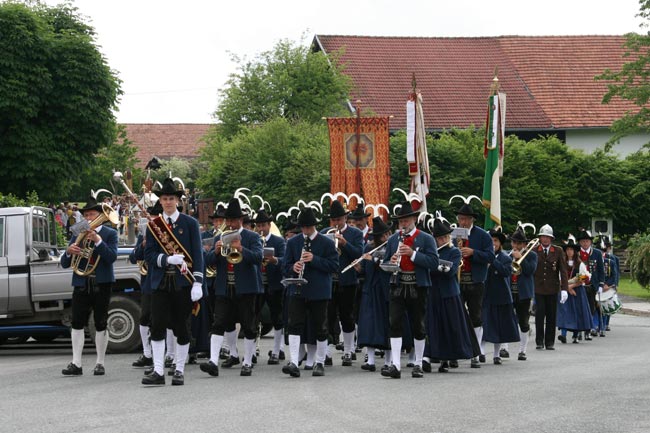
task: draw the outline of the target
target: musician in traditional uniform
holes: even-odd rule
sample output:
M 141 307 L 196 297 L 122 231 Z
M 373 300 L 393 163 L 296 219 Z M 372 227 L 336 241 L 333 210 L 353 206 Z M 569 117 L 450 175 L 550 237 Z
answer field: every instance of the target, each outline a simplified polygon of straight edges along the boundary
M 348 224 L 361 230 L 363 236 L 364 248 L 367 243 L 371 241 L 373 235 L 368 224 L 368 219 L 371 215 L 365 212 L 363 208 L 363 202 L 360 202 L 355 210 L 351 212 L 348 216 Z
M 171 178 L 166 178 L 162 184 L 162 188 L 154 192 L 158 197 L 163 210 L 160 216 L 149 222 L 146 238 L 145 257 L 147 263 L 149 284 L 153 290 L 151 302 L 151 341 L 154 367 L 154 371 L 142 379 L 144 385 L 164 385 L 165 328 L 170 325 L 176 339 L 175 366 L 171 385 L 183 385 L 185 364 L 188 356 L 191 335 L 189 320 L 193 304 L 203 296 L 203 274 L 204 264 L 199 225 L 196 219 L 178 211 L 178 204 L 183 192 L 175 187 L 174 182 Z
M 90 241 L 94 244 L 92 255 L 87 259 L 89 266 L 96 265 L 95 269 L 88 275 L 82 276 L 73 271 L 72 278 L 73 293 L 72 298 L 72 319 L 71 324 L 72 360 L 61 374 L 68 376 L 75 376 L 82 375 L 82 355 L 85 337 L 84 328 L 88 323 L 89 315 L 93 313 L 96 331 L 95 336 L 95 344 L 97 356 L 96 363 L 93 371 L 93 375 L 105 375 L 105 355 L 108 342 L 107 322 L 108 316 L 108 308 L 113 285 L 115 281 L 113 265 L 117 257 L 118 240 L 117 231 L 109 226 L 100 225 L 92 230 L 85 232 L 84 241 Z M 89 197 L 85 205 L 80 211 L 86 221 L 91 222 L 103 214 L 102 205 L 98 203 L 94 197 Z M 61 266 L 66 269 L 72 266 L 74 256 L 78 256 L 82 254 L 83 245 L 77 245 L 75 236 L 70 241 L 65 253 L 61 258 Z
M 375 349 L 384 350 L 384 370 L 389 369 L 391 364 L 390 340 L 389 331 L 389 311 L 390 275 L 380 269 L 379 265 L 383 259 L 385 251 L 385 244 L 391 234 L 391 228 L 379 217 L 373 218 L 372 237 L 373 241 L 367 244 L 361 260 L 355 267 L 363 278 L 361 293 L 358 327 L 358 347 L 367 347 L 367 362 L 360 367 L 365 371 L 376 372 L 375 359 Z
M 282 267 L 280 261 L 285 253 L 285 240 L 281 237 L 271 233 L 271 223 L 273 220 L 273 215 L 268 214 L 264 209 L 260 209 L 257 213 L 255 220 L 256 230 L 262 239 L 264 250 L 264 257 L 261 268 L 262 281 L 264 289 L 264 295 L 260 297 L 262 301 L 259 306 L 258 314 L 266 303 L 268 306 L 273 326 L 274 343 L 269 355 L 268 364 L 273 365 L 279 364 L 280 356 L 282 352 L 283 334 L 283 309 L 284 287 L 281 282 L 282 278 Z M 268 248 L 269 254 L 266 253 Z
M 330 226 L 322 230 L 321 234 L 332 233 L 337 241 L 340 253 L 339 262 L 339 269 L 332 275 L 332 298 L 328 307 L 328 319 L 330 334 L 335 341 L 338 335 L 338 321 L 340 320 L 344 341 L 344 353 L 342 361 L 342 366 L 352 366 L 352 354 L 354 353 L 355 323 L 354 308 L 356 295 L 358 288 L 358 277 L 356 272 L 341 273 L 342 269 L 361 256 L 363 249 L 363 235 L 360 230 L 347 224 L 347 217 L 349 212 L 345 210 L 339 201 L 334 200 L 331 205 L 329 214 Z
M 617 290 L 620 277 L 620 265 L 619 258 L 612 253 L 612 245 L 609 237 L 605 235 L 601 235 L 600 244 L 603 249 L 603 261 L 605 277 L 605 283 L 603 287 L 605 292 L 611 290 Z M 605 314 L 603 318 L 605 331 L 610 331 L 610 324 L 611 314 Z
M 535 315 L 536 337 L 536 350 L 554 350 L 555 331 L 557 322 L 557 298 L 559 292 L 562 299 L 566 300 L 568 295 L 567 269 L 564 251 L 559 247 L 552 244 L 554 237 L 552 226 L 546 224 L 540 228 L 538 235 L 540 243 L 536 251 L 538 259 L 534 280 L 535 284 L 535 300 L 536 310 Z
M 327 315 L 328 303 L 332 296 L 332 274 L 339 270 L 339 257 L 333 241 L 316 230 L 317 221 L 312 208 L 306 207 L 299 214 L 297 224 L 301 229 L 302 234 L 294 236 L 288 240 L 282 264 L 285 275 L 301 276 L 306 281 L 301 285 L 291 285 L 287 287 L 288 305 L 288 333 L 290 360 L 282 369 L 283 373 L 287 374 L 293 377 L 300 377 L 300 371 L 298 367 L 300 356 L 301 336 L 305 329 L 306 320 L 310 320 L 310 325 L 316 336 L 316 345 L 315 364 L 312 371 L 312 376 L 323 376 L 328 334 Z
M 419 211 L 413 210 L 411 203 L 407 202 L 401 204 L 396 214 L 391 217 L 398 220 L 399 232 L 394 234 L 389 238 L 383 262 L 399 265 L 399 271 L 391 276 L 390 301 L 389 308 L 390 330 L 390 338 L 392 365 L 388 370 L 382 372 L 382 376 L 400 379 L 401 375 L 402 330 L 404 317 L 408 314 L 414 340 L 415 358 L 412 377 L 419 378 L 423 377 L 422 361 L 425 345 L 426 332 L 425 328 L 426 298 L 432 284 L 430 272 L 438 268 L 438 255 L 435 241 L 432 236 L 416 228 Z
M 586 278 L 587 266 L 581 262 L 579 252 L 579 245 L 575 244 L 575 239 L 571 234 L 568 241 L 563 246 L 565 253 L 567 265 L 568 289 L 568 296 L 565 302 L 559 299 L 557 325 L 561 332 L 557 339 L 563 343 L 567 342 L 566 336 L 568 331 L 572 330 L 572 342 L 577 345 L 582 332 L 590 333 L 592 323 L 592 316 L 585 287 L 582 278 Z M 581 273 L 586 276 L 581 278 Z
M 475 221 L 478 216 L 467 202 L 456 211 L 458 226 L 469 230 L 468 240 L 462 240 L 462 245 L 455 245 L 461 250 L 462 262 L 460 277 L 460 283 L 461 297 L 467 308 L 477 340 L 480 344 L 483 333 L 481 313 L 488 265 L 494 260 L 494 248 L 490 235 L 483 229 L 475 225 Z M 471 368 L 480 368 L 479 362 L 485 362 L 485 356 L 483 352 L 478 358 L 471 358 Z
M 534 276 L 538 261 L 536 252 L 530 249 L 526 250 L 528 242 L 523 226 L 518 226 L 516 230 L 510 237 L 512 249 L 510 253 L 513 262 L 519 261 L 520 269 L 520 274 L 512 272 L 510 284 L 515 312 L 519 326 L 520 336 L 518 360 L 525 361 L 527 357 L 526 353 L 529 335 L 530 327 L 529 323 L 531 302 L 534 296 Z M 503 358 L 507 351 L 499 354 Z M 522 261 L 522 254 L 526 254 Z
M 501 227 L 489 230 L 494 246 L 495 258 L 488 267 L 488 273 L 485 285 L 485 292 L 482 306 L 483 336 L 483 342 L 492 342 L 494 346 L 493 357 L 493 362 L 496 366 L 502 364 L 500 353 L 501 344 L 520 341 L 516 315 L 513 306 L 513 300 L 510 285 L 510 280 L 512 272 L 512 258 L 501 249 L 506 240 L 505 234 L 501 231 Z
M 480 348 L 474 333 L 466 310 L 460 296 L 460 288 L 458 278 L 458 269 L 461 259 L 461 252 L 451 241 L 452 226 L 445 219 L 437 217 L 434 221 L 432 232 L 438 246 L 439 262 L 437 269 L 431 271 L 432 285 L 427 298 L 427 312 L 426 321 L 428 341 L 425 347 L 423 366 L 425 372 L 430 371 L 430 359 L 436 359 L 441 360 L 438 372 L 443 373 L 448 372 L 450 367 L 457 368 L 457 359 L 470 359 L 480 353 Z
M 215 209 L 214 213 L 210 216 L 212 223 L 213 227 L 209 230 L 204 231 L 202 234 L 202 238 L 211 238 L 217 235 L 224 221 L 225 207 L 220 202 Z
M 251 376 L 256 334 L 256 313 L 257 297 L 264 292 L 259 275 L 263 257 L 262 242 L 258 234 L 243 227 L 244 214 L 238 199 L 234 198 L 229 201 L 225 214 L 227 230 L 234 230 L 238 233 L 230 243 L 230 252 L 241 254 L 241 262 L 233 263 L 232 257 L 224 257 L 221 250 L 227 246 L 223 241 L 225 232 L 218 237 L 215 247 L 207 256 L 208 265 L 216 265 L 217 271 L 215 285 L 216 301 L 210 348 L 210 361 L 200 365 L 201 370 L 213 376 L 218 376 L 219 372 L 217 364 L 225 332 L 233 332 L 238 321 L 244 334 L 244 357 L 240 373 L 241 376 Z
M 604 328 L 600 330 L 600 318 L 602 314 L 599 305 L 596 305 L 596 301 L 603 292 L 605 283 L 603 256 L 603 252 L 593 246 L 593 237 L 589 231 L 585 230 L 581 230 L 577 235 L 576 239 L 581 247 L 579 253 L 581 261 L 586 264 L 591 275 L 590 280 L 585 284 L 592 309 L 593 323 L 591 335 L 605 337 Z
M 141 294 L 140 301 L 140 305 L 141 309 L 139 321 L 139 328 L 142 344 L 143 352 L 137 360 L 132 363 L 132 367 L 153 367 L 153 360 L 150 339 L 151 311 L 151 299 L 152 289 L 149 284 L 148 273 L 145 258 L 146 234 L 146 225 L 143 225 L 138 236 L 136 245 L 129 255 L 129 259 L 130 263 L 139 265 L 141 270 L 140 285 Z M 158 216 L 162 211 L 162 206 L 157 202 L 156 205 L 148 208 L 147 213 L 153 217 Z

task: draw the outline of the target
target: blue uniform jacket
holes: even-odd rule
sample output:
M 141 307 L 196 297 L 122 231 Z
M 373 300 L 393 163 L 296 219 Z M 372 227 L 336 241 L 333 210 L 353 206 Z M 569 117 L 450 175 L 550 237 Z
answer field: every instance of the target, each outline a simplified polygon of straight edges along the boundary
M 532 299 L 534 296 L 535 285 L 534 281 L 534 277 L 538 261 L 537 253 L 534 251 L 530 251 L 524 260 L 521 264 L 521 272 L 517 280 L 519 296 L 520 300 Z
M 601 250 L 592 247 L 588 263 L 586 263 L 590 273 L 591 273 L 590 284 L 596 289 L 604 284 L 605 280 L 603 258 L 603 254 Z
M 379 266 L 379 264 L 383 258 L 382 256 L 379 260 L 363 260 L 360 262 L 361 268 L 359 274 L 364 278 L 362 291 L 365 293 L 369 293 L 374 290 L 381 290 L 383 293 L 384 299 L 389 300 L 390 280 L 390 274 L 383 272 Z M 374 248 L 371 243 L 367 243 L 364 249 L 364 254 L 370 251 Z M 347 271 L 350 272 L 354 272 L 354 269 Z
M 93 257 L 97 260 L 99 256 L 99 261 L 95 270 L 95 279 L 96 283 L 108 283 L 115 282 L 113 264 L 117 258 L 118 242 L 117 230 L 107 226 L 102 226 L 98 233 L 102 240 L 102 242 L 94 248 Z M 72 277 L 72 287 L 85 287 L 86 277 L 80 276 L 73 272 Z M 69 268 L 73 257 L 66 253 L 61 256 L 61 264 L 62 268 Z M 68 245 L 72 244 L 77 240 L 73 236 Z
M 616 286 L 618 282 L 618 265 L 617 260 L 612 255 L 608 253 L 604 253 L 603 259 L 604 277 L 604 283 L 611 287 L 612 286 Z
M 437 268 L 431 272 L 433 289 L 438 290 L 442 298 L 449 298 L 460 295 L 460 288 L 457 273 L 461 258 L 461 253 L 458 248 L 446 246 L 438 251 L 440 261 L 441 259 L 452 263 L 452 266 L 449 272 L 440 272 Z
M 472 280 L 474 283 L 485 282 L 487 275 L 487 270 L 488 266 L 494 259 L 494 248 L 491 236 L 486 231 L 479 227 L 474 225 L 471 230 L 469 236 L 469 247 L 473 249 L 473 256 L 468 260 L 471 260 L 471 266 Z
M 435 239 L 430 235 L 419 229 L 419 233 L 412 244 L 412 249 L 416 251 L 414 263 L 417 285 L 421 287 L 431 287 L 431 271 L 436 270 L 439 264 L 439 259 Z M 384 259 L 384 263 L 389 263 L 391 258 L 397 250 L 399 239 L 399 233 L 394 233 L 389 239 L 387 243 L 386 252 Z
M 261 281 L 261 265 L 263 257 L 263 251 L 262 242 L 259 234 L 247 229 L 242 229 L 240 232 L 243 258 L 241 262 L 234 265 L 235 285 L 235 292 L 237 295 L 263 293 L 263 287 Z M 222 256 L 220 250 L 214 249 L 207 254 L 207 265 L 216 265 L 217 272 L 214 285 L 215 294 L 218 296 L 225 296 L 227 285 L 227 269 L 228 263 L 226 257 Z M 222 238 L 220 234 L 215 240 L 215 242 Z
M 174 224 L 172 230 L 173 234 L 183 246 L 191 257 L 193 265 L 193 276 L 196 282 L 203 284 L 204 261 L 198 221 L 192 217 L 181 213 Z M 148 275 L 149 285 L 151 290 L 157 290 L 163 280 L 167 263 L 168 254 L 163 249 L 155 238 L 149 227 L 146 234 L 145 259 L 148 266 Z M 176 283 L 177 287 L 184 287 L 191 286 L 192 283 L 184 276 L 180 272 L 179 266 L 174 266 L 176 273 Z
M 144 261 L 145 257 L 144 252 L 143 240 L 144 238 L 142 234 L 140 234 L 137 239 L 136 244 L 134 248 L 129 255 L 129 263 L 136 264 L 140 261 Z M 147 275 L 141 275 L 140 285 L 141 293 L 146 294 L 153 292 L 148 284 L 148 280 Z
M 270 238 L 266 243 L 266 247 L 275 249 L 274 255 L 278 260 L 278 265 L 270 264 L 265 265 L 267 280 L 269 291 L 279 291 L 283 290 L 283 286 L 281 283 L 282 277 L 282 263 L 281 261 L 285 253 L 285 240 L 279 236 L 271 234 Z
M 332 240 L 321 234 L 317 234 L 315 238 L 311 242 L 311 251 L 314 256 L 312 261 L 305 264 L 303 277 L 309 282 L 301 287 L 299 296 L 308 300 L 327 300 L 331 299 L 332 289 L 332 274 L 338 271 L 339 267 L 339 256 Z M 296 277 L 297 275 L 293 270 L 294 263 L 300 260 L 304 243 L 304 236 L 300 235 L 295 235 L 287 241 L 285 255 L 283 261 L 284 274 L 291 277 Z M 288 289 L 288 295 L 295 295 L 296 286 L 291 285 Z
M 501 305 L 513 303 L 510 287 L 510 281 L 512 270 L 512 261 L 511 257 L 502 251 L 499 251 L 494 260 L 489 267 L 487 278 L 485 283 L 484 302 L 493 305 Z
M 342 233 L 342 236 L 345 238 L 346 242 L 345 246 L 339 245 L 341 252 L 339 259 L 339 267 L 337 271 L 339 275 L 339 285 L 343 286 L 350 285 L 354 285 L 358 284 L 358 277 L 356 272 L 349 271 L 341 274 L 342 269 L 348 266 L 352 262 L 360 257 L 362 254 L 364 246 L 363 235 L 362 231 L 353 226 L 348 225 Z M 332 227 L 325 228 L 320 233 L 325 234 Z

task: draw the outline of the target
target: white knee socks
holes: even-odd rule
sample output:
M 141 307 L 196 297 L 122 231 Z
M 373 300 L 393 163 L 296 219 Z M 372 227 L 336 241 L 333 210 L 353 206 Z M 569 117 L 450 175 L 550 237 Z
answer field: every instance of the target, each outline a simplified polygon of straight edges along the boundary
M 400 361 L 402 342 L 402 338 L 390 338 L 392 359 L 392 364 L 398 369 L 396 370 L 401 370 L 401 359 Z
M 283 334 L 283 329 L 278 329 L 280 330 L 274 330 L 274 343 L 273 347 L 272 354 L 278 356 L 281 350 L 282 350 L 283 340 L 284 335 Z
M 83 366 L 81 361 L 85 337 L 83 329 L 71 329 L 71 336 L 72 348 L 73 352 L 72 363 L 79 367 Z
M 152 358 L 152 353 L 150 341 L 150 337 L 149 333 L 150 331 L 148 326 L 144 326 L 140 325 L 139 328 L 141 339 L 143 350 L 143 355 L 148 358 Z
M 154 364 L 154 371 L 161 376 L 164 375 L 165 348 L 166 344 L 164 339 L 159 341 L 151 341 L 152 348 L 152 352 Z
M 210 361 L 216 365 L 218 365 L 220 352 L 224 339 L 224 335 L 216 335 L 212 334 L 210 342 Z
M 184 367 L 188 356 L 189 350 L 189 343 L 182 345 L 176 344 L 175 365 L 175 369 L 182 374 L 184 373 Z
M 108 336 L 107 329 L 103 331 L 96 331 L 95 338 L 95 342 L 97 357 L 96 364 L 104 364 L 105 360 L 105 355 L 107 348 L 108 340 Z

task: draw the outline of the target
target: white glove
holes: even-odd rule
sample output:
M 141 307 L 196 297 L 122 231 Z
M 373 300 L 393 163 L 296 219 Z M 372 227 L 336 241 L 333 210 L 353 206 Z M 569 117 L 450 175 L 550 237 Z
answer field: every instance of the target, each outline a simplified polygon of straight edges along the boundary
M 567 301 L 568 297 L 568 292 L 564 290 L 562 290 L 561 293 L 560 303 L 563 304 Z
M 195 302 L 201 299 L 203 295 L 203 292 L 201 283 L 195 282 L 194 281 L 191 291 L 191 298 L 192 302 Z
M 604 287 L 600 286 L 598 288 L 598 293 L 600 296 L 603 292 L 603 288 Z
M 180 254 L 175 254 L 167 257 L 167 263 L 170 265 L 180 265 L 183 263 L 184 259 L 184 255 Z

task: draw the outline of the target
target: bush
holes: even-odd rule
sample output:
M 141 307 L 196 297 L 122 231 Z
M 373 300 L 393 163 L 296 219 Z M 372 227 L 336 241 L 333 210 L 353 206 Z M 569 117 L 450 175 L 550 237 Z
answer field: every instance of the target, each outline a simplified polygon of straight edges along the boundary
M 629 253 L 628 262 L 630 269 L 632 281 L 636 281 L 645 289 L 650 290 L 650 232 L 642 235 L 638 234 L 631 239 L 628 249 Z

